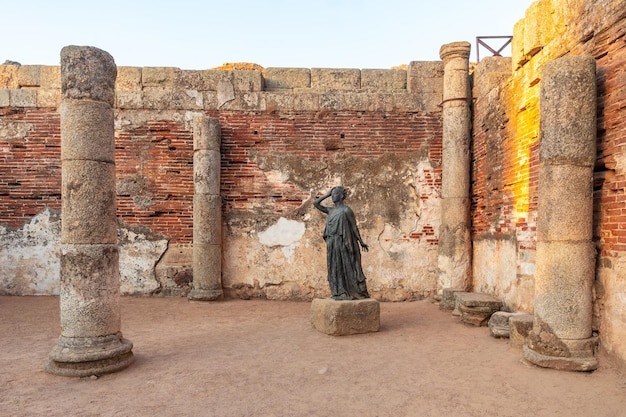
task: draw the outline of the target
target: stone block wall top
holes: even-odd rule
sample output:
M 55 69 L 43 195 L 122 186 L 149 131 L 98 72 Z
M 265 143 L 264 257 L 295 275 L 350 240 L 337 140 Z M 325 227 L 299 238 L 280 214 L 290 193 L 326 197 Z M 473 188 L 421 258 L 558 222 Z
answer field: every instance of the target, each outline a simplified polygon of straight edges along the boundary
M 532 3 L 526 11 L 524 22 L 523 50 L 525 55 L 533 57 L 536 54 L 548 43 L 553 32 L 553 6 L 551 0 L 540 0 Z
M 307 68 L 268 68 L 262 73 L 265 81 L 265 89 L 269 91 L 276 90 L 288 90 L 302 88 L 311 88 L 311 71 Z
M 141 82 L 142 86 L 157 86 L 172 85 L 176 76 L 181 70 L 177 68 L 171 67 L 142 67 Z
M 384 69 L 341 69 L 269 68 L 263 71 L 255 70 L 184 70 L 174 67 L 117 67 L 117 75 L 115 79 L 115 108 L 131 110 L 150 109 L 256 111 L 316 111 L 321 110 L 437 112 L 441 112 L 443 66 L 441 62 L 413 62 L 410 70 Z M 59 66 L 23 66 L 6 64 L 0 66 L 0 89 L 10 90 L 3 95 L 4 106 L 27 107 L 58 107 L 60 100 L 61 75 Z
M 10 90 L 6 89 L 0 89 L 0 107 L 6 107 L 10 106 Z
M 140 90 L 142 85 L 142 68 L 138 67 L 118 67 L 118 72 L 116 80 L 116 91 Z
M 361 71 L 358 69 L 340 69 L 314 68 L 311 71 L 311 88 L 318 91 L 349 90 L 359 90 L 361 85 Z
M 485 57 L 477 64 L 474 74 L 474 91 L 473 96 L 479 99 L 486 96 L 492 89 L 502 85 L 504 81 L 512 75 L 512 61 L 510 57 Z
M 20 65 L 6 64 L 4 65 L 0 65 L 0 89 L 13 89 L 18 88 L 17 79 L 17 73 Z
M 23 65 L 17 68 L 17 83 L 19 87 L 35 87 L 40 85 L 41 66 L 35 65 Z
M 40 82 L 39 87 L 47 89 L 61 89 L 61 70 L 60 66 L 41 66 L 40 73 Z
M 381 90 L 383 91 L 406 90 L 407 86 L 407 70 L 365 69 L 361 70 L 361 90 L 376 91 Z
M 442 61 L 412 61 L 409 65 L 407 73 L 407 86 L 408 92 L 416 94 L 431 93 L 440 94 L 443 98 L 443 77 L 444 69 Z

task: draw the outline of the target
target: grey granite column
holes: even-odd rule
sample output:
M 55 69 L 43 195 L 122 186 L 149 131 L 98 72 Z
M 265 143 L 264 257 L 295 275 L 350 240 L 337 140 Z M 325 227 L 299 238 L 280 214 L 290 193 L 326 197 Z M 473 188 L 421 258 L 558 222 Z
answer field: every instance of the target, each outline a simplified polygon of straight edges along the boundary
M 466 42 L 456 42 L 441 46 L 440 55 L 444 63 L 443 108 L 443 135 L 441 219 L 438 260 L 439 274 L 437 291 L 441 293 L 444 288 L 453 288 L 468 290 L 471 284 L 471 248 L 470 225 L 470 151 L 471 129 L 469 66 L 470 43 Z
M 221 131 L 218 119 L 196 116 L 193 121 L 194 125 L 194 189 L 193 212 L 193 288 L 187 297 L 192 300 L 212 301 L 224 298 L 221 280 L 221 260 L 222 252 L 221 217 L 222 201 L 220 193 L 220 158 Z
M 119 256 L 117 238 L 114 145 L 114 118 L 113 107 L 117 69 L 112 57 L 104 51 L 91 47 L 66 46 L 61 51 L 62 102 L 61 107 L 62 214 L 60 269 L 61 283 L 60 298 L 61 335 L 50 354 L 46 369 L 50 373 L 65 376 L 88 376 L 114 372 L 129 366 L 133 362 L 132 343 L 122 337 L 119 298 Z
M 598 338 L 592 336 L 592 286 L 595 274 L 595 248 L 592 240 L 593 216 L 593 169 L 596 156 L 596 88 L 595 59 L 587 56 L 567 56 L 546 64 L 543 70 L 540 98 L 540 129 L 537 252 L 535 283 L 534 323 L 524 348 L 524 356 L 531 362 L 544 367 L 576 371 L 596 370 L 598 360 L 593 356 Z

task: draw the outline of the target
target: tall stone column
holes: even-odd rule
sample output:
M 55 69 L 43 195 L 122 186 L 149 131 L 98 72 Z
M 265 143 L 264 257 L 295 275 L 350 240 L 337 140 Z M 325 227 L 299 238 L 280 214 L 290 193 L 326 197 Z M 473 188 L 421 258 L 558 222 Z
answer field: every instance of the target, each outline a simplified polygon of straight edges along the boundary
M 61 334 L 50 354 L 46 369 L 50 373 L 65 376 L 88 376 L 114 372 L 129 366 L 133 362 L 132 343 L 122 337 L 119 298 L 119 257 L 117 237 L 114 143 L 114 117 L 113 108 L 117 70 L 113 59 L 107 52 L 91 47 L 66 46 L 61 51 L 62 102 L 61 107 L 62 213 L 60 267 L 61 286 L 60 295 Z
M 222 202 L 220 191 L 221 128 L 217 119 L 198 116 L 193 119 L 194 127 L 194 189 L 193 212 L 193 288 L 187 297 L 192 300 L 213 301 L 223 299 L 223 292 L 221 281 L 221 259 L 222 253 L 221 216 Z
M 534 323 L 524 348 L 524 356 L 531 362 L 544 367 L 576 371 L 596 370 L 598 360 L 593 356 L 598 339 L 592 336 L 592 289 L 595 273 L 595 248 L 592 240 L 593 222 L 593 169 L 596 156 L 596 87 L 595 60 L 588 56 L 567 56 L 544 65 L 540 98 L 540 130 L 537 247 L 535 283 Z
M 456 42 L 441 46 L 440 56 L 444 63 L 443 96 L 443 133 L 441 221 L 439 243 L 438 265 L 439 269 L 438 289 L 439 294 L 445 288 L 455 288 L 468 290 L 471 284 L 471 247 L 470 224 L 470 181 L 471 99 L 469 79 L 469 56 L 471 47 L 468 42 Z

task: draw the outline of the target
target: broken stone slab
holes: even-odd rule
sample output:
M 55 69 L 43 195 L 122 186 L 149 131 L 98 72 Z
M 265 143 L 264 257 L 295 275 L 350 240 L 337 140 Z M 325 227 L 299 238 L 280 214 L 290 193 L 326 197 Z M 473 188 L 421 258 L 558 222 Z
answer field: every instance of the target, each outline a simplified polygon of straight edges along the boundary
M 379 331 L 380 323 L 380 308 L 379 303 L 376 299 L 350 300 L 335 300 L 331 298 L 317 298 L 312 301 L 311 308 L 310 321 L 313 328 L 323 333 L 335 336 L 339 336 L 375 332 Z
M 498 338 L 510 338 L 512 330 L 511 329 L 511 320 L 518 317 L 523 317 L 526 319 L 530 316 L 530 329 L 532 325 L 533 316 L 525 313 L 519 312 L 510 312 L 498 311 L 493 313 L 488 323 L 488 328 L 489 326 L 491 336 Z M 526 330 L 526 335 L 528 334 L 528 330 Z
M 509 326 L 509 319 L 512 313 L 505 312 L 501 311 L 496 311 L 498 312 L 493 313 L 488 322 L 488 326 L 490 331 L 490 335 L 497 338 L 508 338 L 510 333 Z
M 501 309 L 503 305 L 503 302 L 488 294 L 465 292 L 457 292 L 455 294 L 456 304 L 460 313 L 460 318 L 463 323 L 479 327 L 487 325 L 488 321 L 492 314 Z
M 454 310 L 456 306 L 455 293 L 460 292 L 465 292 L 465 290 L 460 288 L 444 288 L 442 292 L 442 298 L 439 307 L 442 310 Z
M 518 349 L 522 349 L 525 343 L 527 337 L 533 326 L 534 317 L 532 314 L 522 313 L 518 313 L 517 315 L 510 317 L 509 322 L 510 334 L 509 339 L 510 337 L 511 346 Z

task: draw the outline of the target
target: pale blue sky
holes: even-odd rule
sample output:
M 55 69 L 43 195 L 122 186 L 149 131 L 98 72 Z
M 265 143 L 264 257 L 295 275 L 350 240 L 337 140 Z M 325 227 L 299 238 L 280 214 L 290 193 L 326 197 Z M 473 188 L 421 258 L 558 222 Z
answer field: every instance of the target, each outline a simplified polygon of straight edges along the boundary
M 465 40 L 472 44 L 472 61 L 476 58 L 475 36 L 512 35 L 514 24 L 523 17 L 532 0 L 311 0 L 306 2 L 297 0 L 206 0 L 148 1 L 30 0 L 25 2 L 7 1 L 1 6 L 3 36 L 0 42 L 0 63 L 9 60 L 31 65 L 58 65 L 60 49 L 67 44 L 96 46 L 109 52 L 119 66 L 172 66 L 184 69 L 204 69 L 216 67 L 226 62 L 254 62 L 264 67 L 345 68 L 386 68 L 415 61 L 439 60 L 439 49 L 442 44 Z M 481 49 L 481 57 L 488 53 Z

